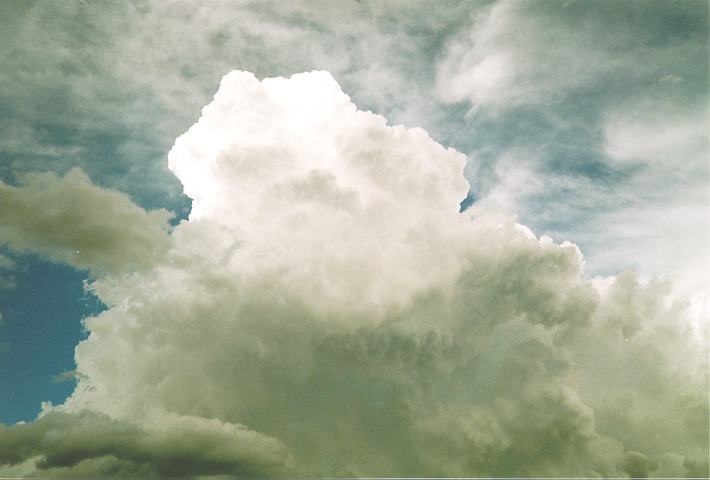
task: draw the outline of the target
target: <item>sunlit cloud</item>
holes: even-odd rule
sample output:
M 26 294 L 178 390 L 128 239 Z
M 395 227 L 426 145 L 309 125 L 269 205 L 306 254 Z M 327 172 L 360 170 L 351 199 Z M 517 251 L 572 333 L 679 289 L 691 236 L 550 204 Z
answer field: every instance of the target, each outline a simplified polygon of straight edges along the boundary
M 175 141 L 168 163 L 192 200 L 191 216 L 173 229 L 165 252 L 129 273 L 99 277 L 90 287 L 109 308 L 84 322 L 90 336 L 76 347 L 76 391 L 61 405 L 46 404 L 37 421 L 0 428 L 0 463 L 7 465 L 4 475 L 91 476 L 215 475 L 258 476 L 306 475 L 543 476 L 698 475 L 707 470 L 707 346 L 698 336 L 687 302 L 672 299 L 667 281 L 641 282 L 630 272 L 604 280 L 587 280 L 581 251 L 569 242 L 558 244 L 496 211 L 459 212 L 459 203 L 467 194 L 463 155 L 434 142 L 424 130 L 389 125 L 385 117 L 359 110 L 326 71 L 259 80 L 249 72 L 229 72 L 197 122 Z M 100 197 L 106 194 L 77 173 L 67 179 L 48 177 L 58 189 L 78 186 Z M 116 201 L 135 215 L 124 216 L 121 231 L 131 232 L 150 214 Z

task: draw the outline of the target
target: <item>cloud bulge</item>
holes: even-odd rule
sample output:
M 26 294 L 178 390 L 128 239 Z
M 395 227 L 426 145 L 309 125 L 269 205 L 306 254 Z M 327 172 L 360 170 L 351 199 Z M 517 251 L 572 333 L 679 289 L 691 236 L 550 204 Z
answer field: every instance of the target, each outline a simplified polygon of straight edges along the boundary
M 175 141 L 168 164 L 193 202 L 189 219 L 176 226 L 156 259 L 130 272 L 98 277 L 91 288 L 109 309 L 84 321 L 90 336 L 76 347 L 77 387 L 63 405 L 46 405 L 37 421 L 0 428 L 0 473 L 18 475 L 162 475 L 511 476 L 707 476 L 707 343 L 692 330 L 685 301 L 670 298 L 670 285 L 656 280 L 642 285 L 630 272 L 604 281 L 586 279 L 581 251 L 572 243 L 557 244 L 508 219 L 478 211 L 474 218 L 457 210 L 469 187 L 462 175 L 466 157 L 433 141 L 424 130 L 389 125 L 384 117 L 358 109 L 326 71 L 260 81 L 249 72 L 229 72 L 197 123 Z M 76 175 L 52 182 L 86 183 Z M 127 232 L 141 215 L 125 217 Z
M 150 264 L 158 259 L 169 243 L 168 224 L 171 214 L 163 209 L 148 212 L 132 202 L 125 194 L 94 185 L 85 173 L 78 168 L 74 168 L 62 177 L 50 172 L 26 174 L 21 177 L 19 186 L 13 186 L 0 181 L 0 201 L 4 207 L 0 211 L 0 245 L 4 244 L 17 251 L 29 251 L 40 252 L 52 260 L 68 264 L 79 269 L 89 269 L 98 274 L 135 270 Z

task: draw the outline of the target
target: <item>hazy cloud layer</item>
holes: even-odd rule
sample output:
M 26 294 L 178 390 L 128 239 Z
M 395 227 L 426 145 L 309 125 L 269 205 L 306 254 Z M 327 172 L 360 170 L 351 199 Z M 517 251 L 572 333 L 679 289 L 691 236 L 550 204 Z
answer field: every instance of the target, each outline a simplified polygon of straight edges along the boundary
M 84 322 L 91 335 L 76 348 L 77 388 L 63 406 L 47 406 L 37 421 L 0 430 L 0 459 L 9 475 L 281 475 L 702 476 L 708 474 L 707 318 L 693 324 L 687 302 L 669 297 L 670 285 L 659 280 L 641 285 L 632 273 L 591 281 L 583 277 L 583 259 L 577 246 L 536 237 L 526 227 L 478 208 L 473 219 L 457 210 L 469 187 L 462 175 L 466 157 L 433 141 L 424 130 L 388 125 L 384 117 L 358 110 L 328 73 L 320 72 L 258 81 L 252 74 L 234 71 L 223 78 L 219 90 L 196 124 L 177 140 L 169 155 L 170 167 L 194 202 L 190 219 L 174 228 L 168 252 L 152 267 L 95 281 L 92 288 L 110 309 Z M 66 179 L 47 179 L 57 189 L 99 191 L 76 172 Z M 151 216 L 142 211 L 121 221 L 123 232 Z M 113 202 L 135 212 L 124 196 Z
M 80 169 L 73 169 L 63 177 L 50 173 L 36 173 L 23 176 L 18 187 L 0 182 L 0 243 L 17 251 L 29 251 L 42 253 L 52 260 L 66 263 L 80 269 L 89 269 L 96 273 L 106 273 L 130 270 L 153 263 L 168 246 L 169 240 L 167 232 L 170 215 L 165 209 L 147 212 L 132 202 L 125 194 L 96 186 Z
M 493 110 L 498 112 L 532 104 L 557 104 L 576 96 L 578 101 L 583 100 L 585 91 L 602 89 L 611 99 L 643 96 L 654 90 L 664 96 L 675 90 L 677 100 L 704 93 L 696 87 L 708 76 L 700 67 L 708 61 L 703 57 L 706 51 L 707 23 L 698 17 L 707 6 L 701 2 L 687 1 L 670 4 L 666 2 L 618 2 L 603 0 L 590 4 L 585 2 L 500 0 L 484 6 L 472 15 L 473 22 L 467 34 L 461 33 L 448 43 L 437 69 L 437 93 L 442 100 L 448 102 L 468 100 L 474 110 Z M 692 59 L 701 63 L 694 65 L 687 63 Z

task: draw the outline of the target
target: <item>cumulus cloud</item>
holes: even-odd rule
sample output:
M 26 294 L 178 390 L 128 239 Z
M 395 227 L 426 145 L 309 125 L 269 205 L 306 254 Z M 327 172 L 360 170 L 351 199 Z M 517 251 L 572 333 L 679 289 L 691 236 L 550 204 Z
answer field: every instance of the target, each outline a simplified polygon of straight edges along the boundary
M 430 96 L 431 44 L 455 30 L 475 5 L 469 2 L 451 3 L 445 8 L 420 0 L 404 4 L 381 2 L 301 2 L 212 0 L 208 5 L 187 0 L 154 0 L 104 3 L 89 0 L 42 5 L 34 2 L 5 2 L 0 5 L 0 42 L 2 71 L 0 101 L 7 112 L 0 121 L 0 149 L 5 161 L 0 164 L 0 177 L 8 178 L 15 172 L 42 170 L 65 171 L 68 166 L 79 165 L 91 178 L 129 193 L 143 204 L 176 207 L 179 184 L 165 167 L 164 154 L 179 133 L 191 125 L 202 106 L 209 101 L 223 73 L 236 66 L 266 77 L 318 68 L 330 70 L 361 104 L 409 124 L 440 123 L 442 115 L 436 112 L 436 100 Z M 112 162 L 101 161 L 110 155 Z
M 96 186 L 80 169 L 73 169 L 62 177 L 52 173 L 38 173 L 23 175 L 19 187 L 0 182 L 0 201 L 4 207 L 0 211 L 0 243 L 20 252 L 31 251 L 43 253 L 51 260 L 66 263 L 80 269 L 89 269 L 98 274 L 131 270 L 150 264 L 160 257 L 160 253 L 168 247 L 169 239 L 167 233 L 170 214 L 164 210 L 146 211 L 132 202 L 125 194 Z
M 8 112 L 0 122 L 0 178 L 9 179 L 17 172 L 41 170 L 66 171 L 70 165 L 79 165 L 94 181 L 128 193 L 143 206 L 164 206 L 181 214 L 190 208 L 177 193 L 180 184 L 165 167 L 164 154 L 179 133 L 188 127 L 214 92 L 221 75 L 230 68 L 248 69 L 262 78 L 318 68 L 329 70 L 360 107 L 383 113 L 392 121 L 424 126 L 433 138 L 469 155 L 471 166 L 481 159 L 493 182 L 509 151 L 527 149 L 536 160 L 528 172 L 546 188 L 512 195 L 504 190 L 512 185 L 506 171 L 492 201 L 510 201 L 522 220 L 539 231 L 583 244 L 591 267 L 605 262 L 598 253 L 613 250 L 651 275 L 664 273 L 642 266 L 647 256 L 636 256 L 635 242 L 617 244 L 609 237 L 598 250 L 585 238 L 602 238 L 613 221 L 604 215 L 621 207 L 630 196 L 648 191 L 647 185 L 627 185 L 628 169 L 636 161 L 607 162 L 605 145 L 598 144 L 606 130 L 600 119 L 607 108 L 644 97 L 652 108 L 661 96 L 667 99 L 660 111 L 677 102 L 707 105 L 707 5 L 703 2 L 492 2 L 448 1 L 444 7 L 427 1 L 309 3 L 211 1 L 209 5 L 185 0 L 147 0 L 139 2 L 0 3 L 0 42 L 4 75 L 0 101 Z M 496 185 L 479 185 L 472 175 L 473 198 L 480 200 Z M 465 115 L 470 100 L 479 112 L 498 112 L 502 115 Z M 676 188 L 673 195 L 684 198 L 683 188 Z M 704 187 L 708 176 L 695 176 Z
M 168 164 L 194 202 L 190 218 L 173 229 L 169 251 L 148 268 L 96 280 L 91 286 L 109 310 L 84 321 L 90 336 L 76 347 L 77 387 L 64 405 L 46 407 L 37 421 L 1 428 L 0 461 L 10 472 L 34 475 L 156 475 L 555 476 L 686 475 L 707 472 L 707 323 L 699 336 L 688 319 L 687 304 L 669 298 L 669 284 L 656 281 L 641 285 L 632 273 L 594 282 L 585 278 L 583 257 L 576 245 L 536 237 L 529 229 L 497 215 L 457 213 L 469 187 L 462 175 L 466 157 L 433 141 L 424 130 L 389 125 L 383 117 L 357 109 L 328 73 L 316 72 L 260 81 L 250 73 L 235 71 L 225 76 L 213 101 L 203 109 L 200 120 L 175 141 Z
M 74 415 L 58 412 L 48 412 L 31 424 L 19 424 L 10 428 L 0 425 L 0 458 L 18 464 L 28 458 L 37 460 L 36 467 L 49 477 L 95 475 L 108 476 L 190 476 L 198 474 L 225 473 L 241 476 L 249 476 L 255 473 L 280 473 L 277 468 L 269 469 L 282 462 L 284 453 L 278 442 L 239 426 L 224 424 L 216 420 L 196 419 L 186 416 L 171 416 L 164 420 L 169 428 L 147 431 L 140 426 L 93 412 L 84 412 Z M 27 449 L 19 452 L 16 445 L 24 445 Z

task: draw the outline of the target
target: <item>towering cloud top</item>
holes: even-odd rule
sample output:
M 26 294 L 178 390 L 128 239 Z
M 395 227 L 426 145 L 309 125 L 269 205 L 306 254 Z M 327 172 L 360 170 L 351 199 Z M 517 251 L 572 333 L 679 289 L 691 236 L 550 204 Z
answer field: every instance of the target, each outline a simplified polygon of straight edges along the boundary
M 109 310 L 84 322 L 91 335 L 76 347 L 77 388 L 63 406 L 47 405 L 37 422 L 0 428 L 0 475 L 65 475 L 410 476 L 698 476 L 707 474 L 707 346 L 686 320 L 686 304 L 668 299 L 669 286 L 659 281 L 641 286 L 631 273 L 594 283 L 582 276 L 582 255 L 574 245 L 536 238 L 525 226 L 457 213 L 468 186 L 461 175 L 464 157 L 433 142 L 423 130 L 388 125 L 383 117 L 357 110 L 329 74 L 318 72 L 260 81 L 245 71 L 228 74 L 197 124 L 176 141 L 169 164 L 194 202 L 191 217 L 172 230 L 168 252 L 130 273 L 106 276 L 92 286 Z
M 169 156 L 169 164 L 193 202 L 190 218 L 192 223 L 211 224 L 225 232 L 224 244 L 240 242 L 230 259 L 239 271 L 278 269 L 280 274 L 304 286 L 312 286 L 311 294 L 348 296 L 362 302 L 377 301 L 420 288 L 434 277 L 450 275 L 458 248 L 448 245 L 466 223 L 458 213 L 458 205 L 466 195 L 468 186 L 462 175 L 466 156 L 435 143 L 423 130 L 392 126 L 381 116 L 358 110 L 328 72 L 314 72 L 258 81 L 252 73 L 235 71 L 225 75 L 213 102 L 204 108 L 200 120 L 177 140 Z
M 247 228 L 257 227 L 258 223 L 250 222 L 252 215 L 276 214 L 274 200 L 287 201 L 297 209 L 315 205 L 342 211 L 358 216 L 374 212 L 385 203 L 403 210 L 412 208 L 455 212 L 459 202 L 467 195 L 467 185 L 462 175 L 466 157 L 452 149 L 446 150 L 429 138 L 423 130 L 388 126 L 384 117 L 368 112 L 359 111 L 328 72 L 314 72 L 295 75 L 289 79 L 273 78 L 260 82 L 249 72 L 233 71 L 224 77 L 213 102 L 204 108 L 200 120 L 177 140 L 169 156 L 169 166 L 184 185 L 185 193 L 194 200 L 191 220 L 206 217 Z

